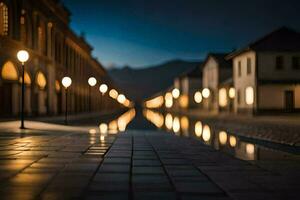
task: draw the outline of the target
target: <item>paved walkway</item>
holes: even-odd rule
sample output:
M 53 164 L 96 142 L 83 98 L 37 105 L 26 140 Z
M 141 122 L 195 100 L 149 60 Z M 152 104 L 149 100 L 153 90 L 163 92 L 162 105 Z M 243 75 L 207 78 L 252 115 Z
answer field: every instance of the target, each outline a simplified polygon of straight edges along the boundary
M 86 132 L 74 130 L 72 131 L 28 131 L 20 137 L 19 133 L 0 133 L 0 195 L 1 199 L 113 199 L 180 199 L 184 200 L 195 199 L 216 199 L 220 200 L 235 199 L 298 199 L 300 192 L 300 166 L 299 159 L 295 161 L 283 160 L 279 161 L 251 162 L 241 161 L 230 156 L 219 152 L 193 139 L 179 137 L 163 132 L 129 131 L 116 135 L 102 136 L 94 131 Z

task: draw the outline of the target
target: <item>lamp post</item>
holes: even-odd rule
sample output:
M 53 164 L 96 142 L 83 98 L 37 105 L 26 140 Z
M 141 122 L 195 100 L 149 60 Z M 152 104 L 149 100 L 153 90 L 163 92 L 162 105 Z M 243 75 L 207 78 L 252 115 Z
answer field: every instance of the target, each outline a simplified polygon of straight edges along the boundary
M 20 50 L 17 54 L 18 61 L 19 60 L 22 64 L 22 91 L 21 96 L 22 94 L 21 99 L 21 124 L 20 128 L 23 129 L 25 129 L 24 122 L 24 98 L 25 84 L 24 80 L 25 68 L 24 70 L 25 66 L 25 62 L 27 62 L 29 58 L 29 55 L 27 51 L 25 50 Z
M 97 84 L 97 80 L 93 77 L 91 77 L 88 79 L 88 83 L 90 87 L 89 88 L 89 111 L 91 112 L 92 109 L 90 108 L 92 107 L 91 104 L 91 88 Z
M 62 85 L 64 86 L 65 90 L 65 98 L 66 96 L 65 100 L 66 98 L 65 103 L 65 123 L 67 126 L 67 118 L 68 106 L 67 95 L 68 97 L 67 93 L 68 89 L 67 91 L 68 87 L 72 84 L 72 81 L 70 77 L 64 77 L 62 80 Z
M 100 93 L 101 91 L 102 96 L 100 101 L 102 101 L 100 103 L 102 109 L 103 104 L 102 106 L 103 101 L 102 100 L 103 96 L 108 90 L 108 86 L 105 84 L 101 84 L 99 88 Z

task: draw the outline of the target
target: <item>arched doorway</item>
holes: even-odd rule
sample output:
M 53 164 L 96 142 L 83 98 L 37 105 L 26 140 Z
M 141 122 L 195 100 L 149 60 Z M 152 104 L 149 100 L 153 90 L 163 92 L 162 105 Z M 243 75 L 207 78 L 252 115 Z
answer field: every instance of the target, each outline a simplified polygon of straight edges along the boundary
M 18 84 L 18 80 L 19 74 L 17 69 L 14 64 L 10 61 L 8 61 L 2 66 L 1 71 L 0 92 L 0 115 L 4 116 L 8 116 L 17 114 L 19 110 L 19 106 L 18 89 L 19 91 Z

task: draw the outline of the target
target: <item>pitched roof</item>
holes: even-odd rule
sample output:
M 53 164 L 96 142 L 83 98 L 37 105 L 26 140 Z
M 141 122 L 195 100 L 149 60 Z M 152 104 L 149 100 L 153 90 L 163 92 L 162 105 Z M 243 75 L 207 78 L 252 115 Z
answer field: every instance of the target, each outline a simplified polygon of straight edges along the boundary
M 231 61 L 226 60 L 225 57 L 229 54 L 227 53 L 211 53 L 207 56 L 210 56 L 214 58 L 219 65 L 220 68 L 231 68 L 232 66 L 232 65 Z
M 177 78 L 182 78 L 186 77 L 191 78 L 197 78 L 202 79 L 202 74 L 203 64 L 201 61 L 201 63 L 192 69 L 185 72 L 178 76 L 180 77 Z
M 287 27 L 282 27 L 278 29 L 255 41 L 247 45 L 247 46 L 232 53 L 225 58 L 230 59 L 246 51 L 252 50 L 257 51 L 269 51 L 273 52 L 276 51 L 280 52 L 295 51 L 300 51 L 300 33 L 297 31 Z

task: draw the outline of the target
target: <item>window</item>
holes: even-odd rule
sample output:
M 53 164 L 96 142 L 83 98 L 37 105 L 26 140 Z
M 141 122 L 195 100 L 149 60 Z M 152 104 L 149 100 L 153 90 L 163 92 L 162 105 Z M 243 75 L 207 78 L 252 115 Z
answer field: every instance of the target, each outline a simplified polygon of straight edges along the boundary
M 3 2 L 0 2 L 0 35 L 8 35 L 8 8 Z
M 276 59 L 276 69 L 278 70 L 282 70 L 283 68 L 283 63 L 284 61 L 282 56 L 277 56 Z
M 239 105 L 241 102 L 241 96 L 239 88 L 237 91 L 237 101 Z
M 254 102 L 254 92 L 253 87 L 247 87 L 245 91 L 245 100 L 247 105 L 252 105 Z
M 251 74 L 251 58 L 247 58 L 247 73 L 248 75 Z
M 242 76 L 241 75 L 241 61 L 239 61 L 238 64 L 238 77 Z
M 22 44 L 26 44 L 27 40 L 27 36 L 26 32 L 27 34 L 26 27 L 26 23 L 25 18 L 26 17 L 22 16 L 20 18 L 20 40 L 24 43 Z
M 300 69 L 300 57 L 292 57 L 292 65 L 293 69 Z

